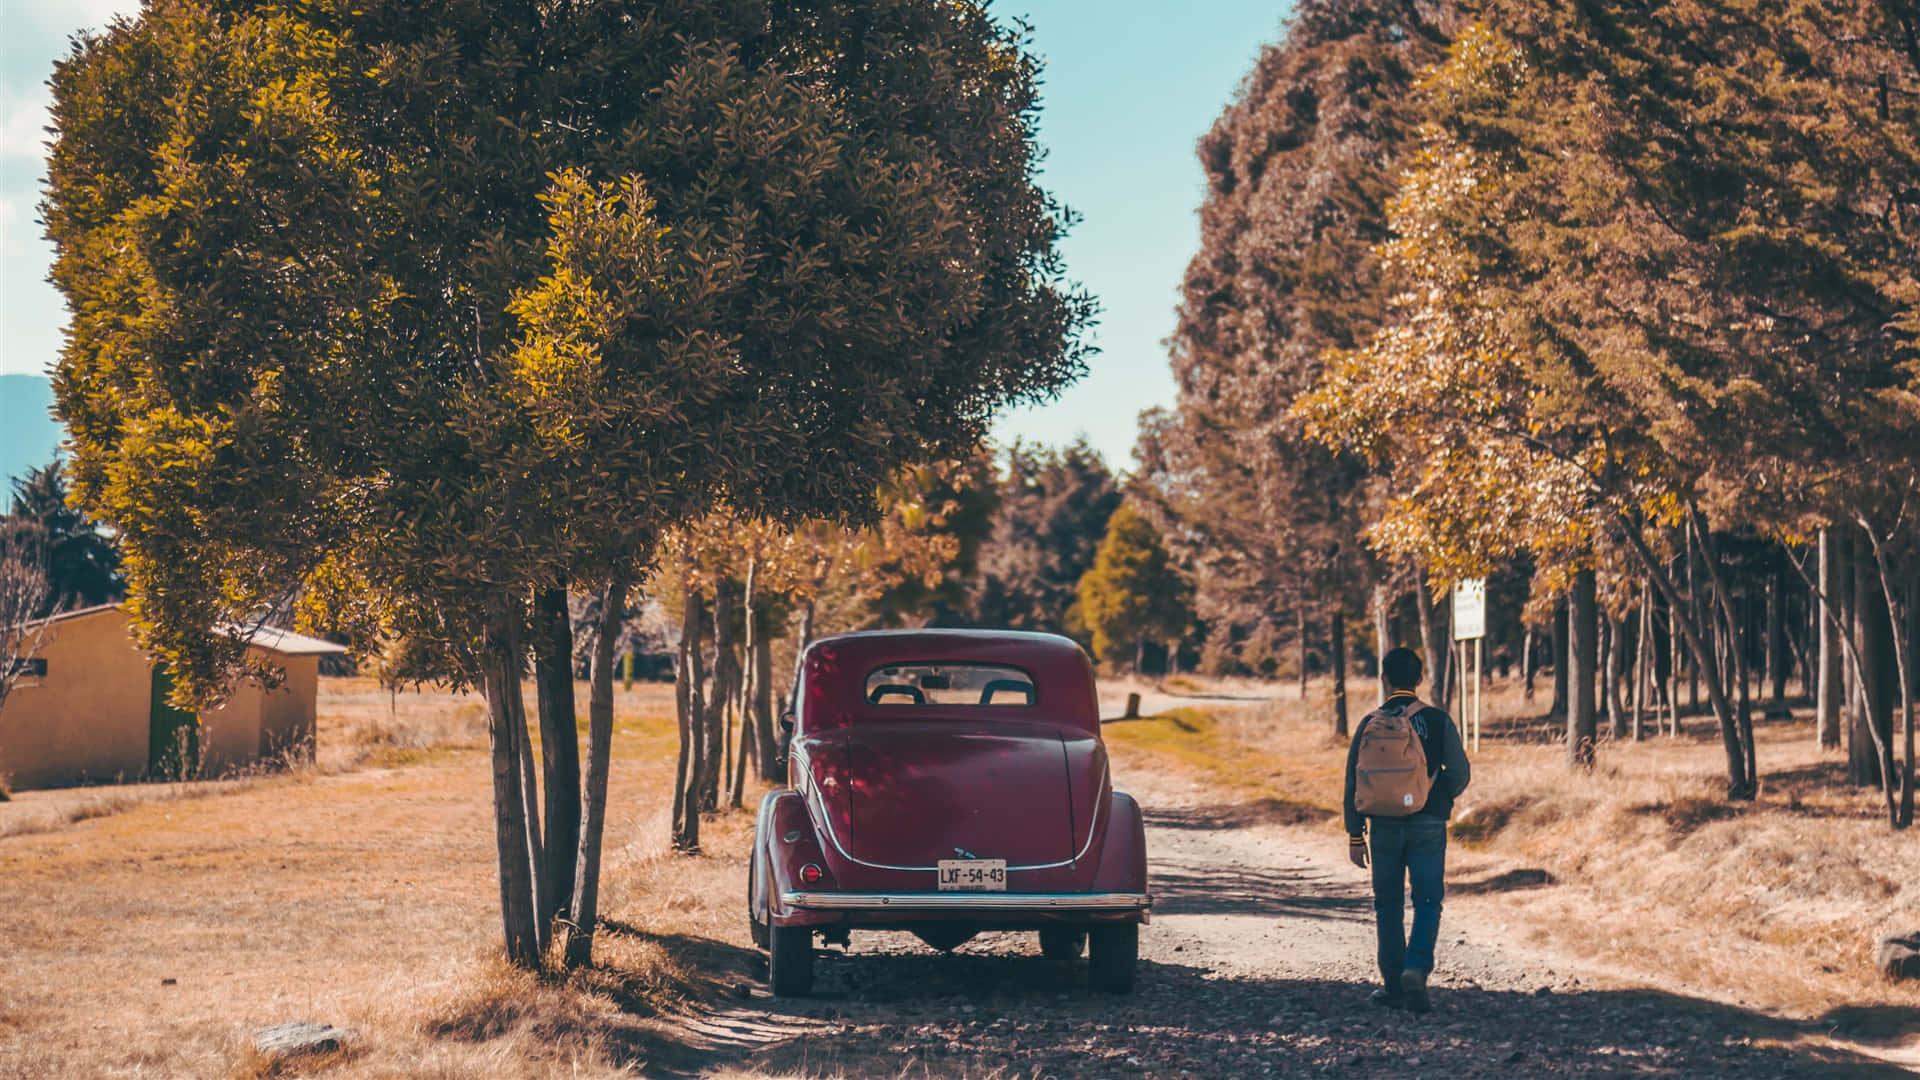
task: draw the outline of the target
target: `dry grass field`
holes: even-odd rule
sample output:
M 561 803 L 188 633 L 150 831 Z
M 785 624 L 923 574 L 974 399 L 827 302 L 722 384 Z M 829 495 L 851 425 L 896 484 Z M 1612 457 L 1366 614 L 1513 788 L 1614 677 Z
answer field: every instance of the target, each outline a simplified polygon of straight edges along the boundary
M 673 739 L 670 687 L 643 684 L 619 694 L 599 965 L 565 980 L 514 971 L 492 959 L 499 947 L 483 713 L 476 698 L 437 692 L 390 694 L 365 679 L 322 681 L 320 761 L 306 770 L 221 783 L 22 793 L 0 807 L 0 871 L 9 902 L 0 909 L 0 1077 L 255 1077 L 284 1074 L 250 1050 L 253 1031 L 293 1019 L 345 1025 L 362 1033 L 353 1051 L 300 1069 L 330 1077 L 590 1077 L 725 1070 L 740 1035 L 708 1021 L 761 973 L 739 910 L 749 812 L 724 813 L 706 826 L 708 854 L 688 859 L 664 850 Z M 1704 718 L 1687 739 L 1601 745 L 1598 774 L 1575 783 L 1533 720 L 1489 723 L 1450 870 L 1449 916 L 1499 926 L 1578 973 L 1605 972 L 1801 1018 L 1859 1009 L 1898 1039 L 1920 1012 L 1920 991 L 1883 983 L 1871 972 L 1870 941 L 1880 933 L 1920 926 L 1920 846 L 1877 821 L 1874 796 L 1837 785 L 1835 758 L 1815 751 L 1805 723 L 1769 723 L 1761 729 L 1762 799 L 1731 809 L 1713 798 L 1719 749 Z M 1114 707 L 1129 688 L 1146 692 L 1156 717 L 1107 726 L 1118 769 L 1186 776 L 1205 790 L 1220 821 L 1296 825 L 1334 847 L 1342 745 L 1327 734 L 1322 685 L 1302 707 L 1288 686 L 1115 683 L 1102 689 Z M 1525 715 L 1516 692 L 1489 695 L 1492 715 Z M 1356 707 L 1372 687 L 1354 680 Z
M 703 944 L 746 935 L 736 926 L 739 871 L 730 857 L 670 858 L 663 851 L 673 749 L 671 688 L 644 683 L 618 695 L 602 907 L 613 927 L 599 940 L 601 965 L 567 983 L 544 982 L 491 960 L 500 946 L 483 711 L 473 697 L 433 692 L 389 694 L 367 680 L 322 680 L 319 760 L 313 769 L 234 782 L 20 793 L 0 807 L 0 872 L 8 897 L 0 912 L 0 1077 L 227 1077 L 261 1073 L 250 1052 L 252 1032 L 278 1022 L 310 1020 L 356 1028 L 365 1051 L 326 1070 L 338 1077 L 610 1076 L 676 1046 L 650 1019 L 665 1004 L 717 997 L 747 953 Z M 713 850 L 744 848 L 751 817 L 743 810 L 709 824 Z

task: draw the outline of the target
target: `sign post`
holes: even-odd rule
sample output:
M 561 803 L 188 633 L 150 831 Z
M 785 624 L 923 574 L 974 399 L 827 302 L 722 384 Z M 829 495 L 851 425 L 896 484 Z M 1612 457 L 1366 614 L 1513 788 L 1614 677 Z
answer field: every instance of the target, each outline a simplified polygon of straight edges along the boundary
M 1477 755 L 1480 739 L 1480 717 L 1482 700 L 1481 675 L 1485 629 L 1485 578 L 1459 580 L 1452 592 L 1453 637 L 1459 649 L 1460 668 L 1465 674 L 1471 654 L 1471 677 L 1461 679 L 1460 696 L 1460 713 L 1462 717 L 1471 716 L 1472 748 Z

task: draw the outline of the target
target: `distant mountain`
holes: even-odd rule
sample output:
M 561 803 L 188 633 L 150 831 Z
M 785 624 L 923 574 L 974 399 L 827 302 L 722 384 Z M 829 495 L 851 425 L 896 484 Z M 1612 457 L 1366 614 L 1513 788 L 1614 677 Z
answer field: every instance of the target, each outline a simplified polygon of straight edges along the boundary
M 53 394 L 49 379 L 41 375 L 0 374 L 0 514 L 11 504 L 12 480 L 51 461 L 64 435 L 64 427 L 52 417 Z

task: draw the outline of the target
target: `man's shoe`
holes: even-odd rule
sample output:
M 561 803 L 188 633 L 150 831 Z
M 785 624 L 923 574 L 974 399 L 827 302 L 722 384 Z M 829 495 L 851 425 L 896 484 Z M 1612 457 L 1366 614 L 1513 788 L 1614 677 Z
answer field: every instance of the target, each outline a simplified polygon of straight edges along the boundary
M 1409 969 L 1403 972 L 1401 983 L 1402 992 L 1399 996 L 1402 1000 L 1402 1006 L 1412 1012 L 1423 1013 L 1431 1011 L 1432 1005 L 1426 988 L 1427 972 Z
M 1404 1008 L 1405 1005 L 1402 994 L 1382 987 L 1373 990 L 1369 996 L 1370 1003 L 1377 1007 L 1392 1008 Z

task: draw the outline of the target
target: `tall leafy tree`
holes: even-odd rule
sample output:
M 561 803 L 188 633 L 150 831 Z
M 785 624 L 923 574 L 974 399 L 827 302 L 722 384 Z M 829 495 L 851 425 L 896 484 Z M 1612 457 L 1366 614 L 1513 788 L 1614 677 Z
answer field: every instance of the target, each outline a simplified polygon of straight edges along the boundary
M 78 43 L 53 79 L 57 128 L 44 217 L 59 252 L 53 276 L 77 312 L 56 382 L 74 437 L 77 494 L 121 535 L 140 634 L 180 672 L 182 693 L 213 699 L 243 662 L 243 646 L 211 628 L 260 621 L 321 582 L 364 584 L 379 631 L 409 642 L 424 671 L 482 687 L 489 703 L 502 909 L 508 956 L 533 964 L 547 943 L 537 776 L 518 692 L 534 595 L 569 582 L 621 592 L 659 531 L 724 499 L 751 514 L 871 513 L 871 491 L 905 462 L 976 441 L 997 405 L 1048 393 L 1080 368 L 1074 336 L 1088 305 L 1058 285 L 1059 212 L 1032 181 L 1036 66 L 1017 37 L 973 4 L 706 3 L 525 5 L 323 1 L 297 7 L 169 2 Z
M 1080 618 L 1090 632 L 1094 655 L 1114 665 L 1129 664 L 1138 673 L 1146 645 L 1151 641 L 1176 642 L 1183 637 L 1190 619 L 1189 587 L 1174 564 L 1151 521 L 1124 503 L 1111 517 L 1093 565 L 1078 584 Z
M 1299 5 L 1280 42 L 1264 51 L 1236 97 L 1198 147 L 1209 188 L 1201 212 L 1201 248 L 1187 270 L 1173 346 L 1173 369 L 1180 388 L 1176 413 L 1153 421 L 1154 459 L 1181 473 L 1180 517 L 1230 549 L 1233 566 L 1199 576 L 1201 589 L 1269 579 L 1278 567 L 1294 580 L 1292 594 L 1325 614 L 1335 636 L 1363 602 L 1371 569 L 1360 535 L 1365 473 L 1362 463 L 1307 438 L 1288 408 L 1313 383 L 1326 347 L 1349 347 L 1365 338 L 1382 315 L 1384 294 L 1372 251 L 1385 234 L 1384 203 L 1415 115 L 1408 90 L 1418 72 L 1442 53 L 1450 4 L 1314 0 Z M 1271 619 L 1269 595 L 1249 606 L 1210 599 L 1201 602 L 1247 628 Z

